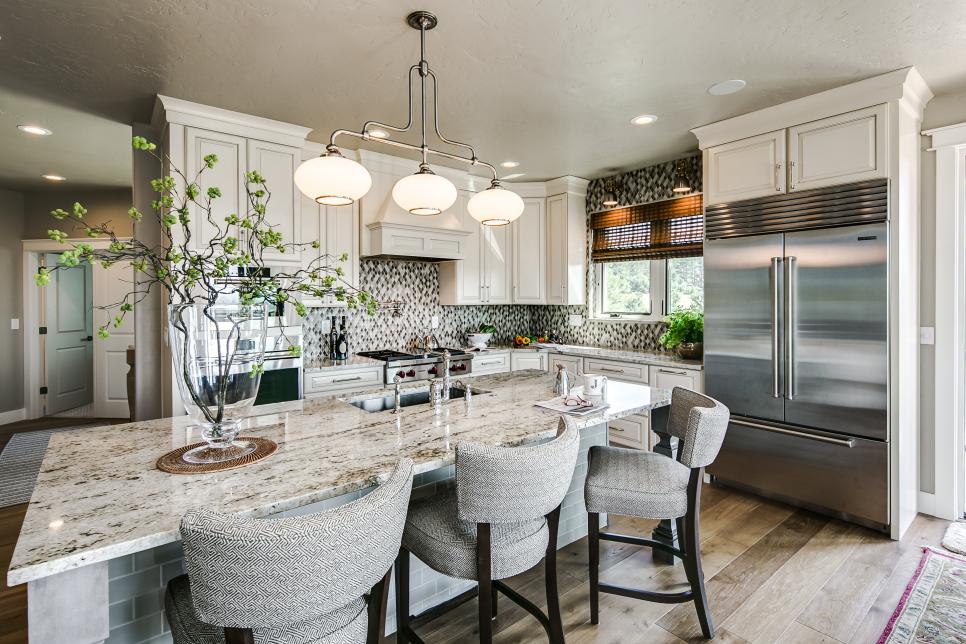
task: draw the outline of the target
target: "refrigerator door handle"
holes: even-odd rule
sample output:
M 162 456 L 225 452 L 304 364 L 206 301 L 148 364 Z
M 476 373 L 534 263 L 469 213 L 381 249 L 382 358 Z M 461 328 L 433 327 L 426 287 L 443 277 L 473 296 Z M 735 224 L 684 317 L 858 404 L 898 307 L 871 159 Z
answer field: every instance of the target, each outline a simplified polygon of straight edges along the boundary
M 781 352 L 780 307 L 779 297 L 780 283 L 780 266 L 782 262 L 782 257 L 771 257 L 770 276 L 771 297 L 770 301 L 771 309 L 771 353 L 773 388 L 772 398 L 782 398 L 780 363 L 782 357 Z
M 794 400 L 795 393 L 795 330 L 796 326 L 795 315 L 795 301 L 796 297 L 795 278 L 795 263 L 797 258 L 793 256 L 787 256 L 784 262 L 784 310 L 785 326 L 784 341 L 785 357 L 784 361 L 785 381 L 784 395 L 787 400 Z
M 737 425 L 796 437 L 841 446 L 847 448 L 853 448 L 855 445 L 855 440 L 851 438 L 844 439 L 798 431 L 792 429 L 770 425 L 751 422 L 745 420 L 732 417 L 730 422 Z

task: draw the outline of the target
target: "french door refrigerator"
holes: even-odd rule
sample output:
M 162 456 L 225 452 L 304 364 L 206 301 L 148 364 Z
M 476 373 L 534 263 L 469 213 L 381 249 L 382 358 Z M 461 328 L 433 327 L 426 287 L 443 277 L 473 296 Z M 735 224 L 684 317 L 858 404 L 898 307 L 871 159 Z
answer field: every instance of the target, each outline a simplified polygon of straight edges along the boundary
M 706 208 L 705 280 L 705 391 L 731 408 L 732 418 L 720 456 L 708 471 L 716 480 L 883 530 L 889 525 L 888 380 L 888 231 L 885 181 L 874 181 Z

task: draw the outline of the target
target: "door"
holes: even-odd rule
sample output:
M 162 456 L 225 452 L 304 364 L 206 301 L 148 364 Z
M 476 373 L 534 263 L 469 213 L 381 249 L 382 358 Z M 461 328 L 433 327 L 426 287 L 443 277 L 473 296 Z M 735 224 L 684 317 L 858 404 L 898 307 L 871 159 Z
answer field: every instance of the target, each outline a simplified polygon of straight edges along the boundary
M 135 345 L 135 310 L 126 315 L 120 328 L 110 325 L 110 336 L 104 340 L 95 336 L 93 343 L 93 415 L 99 418 L 130 418 L 127 390 L 127 376 L 130 368 L 127 362 L 127 349 Z M 95 308 L 107 306 L 121 301 L 130 290 L 134 277 L 132 268 L 127 263 L 119 263 L 106 268 L 95 265 L 93 269 L 93 297 Z M 97 310 L 95 322 L 99 325 L 106 323 L 116 314 L 115 310 Z
M 705 388 L 708 395 L 721 401 L 730 408 L 732 414 L 781 421 L 785 417 L 780 383 L 781 277 L 779 273 L 783 254 L 783 236 L 779 234 L 752 237 L 707 241 L 704 250 L 705 292 Z
M 546 219 L 544 209 L 544 199 L 524 199 L 525 207 L 522 216 L 511 224 L 513 248 L 513 302 L 521 304 L 546 304 L 545 288 L 546 284 Z
M 886 223 L 785 234 L 785 250 L 787 270 L 786 287 L 791 306 L 786 324 L 787 363 L 785 417 L 786 422 L 830 431 L 882 440 L 887 438 L 887 385 L 888 363 L 887 338 L 887 238 Z
M 885 129 L 886 105 L 881 105 L 789 128 L 788 135 L 789 192 L 886 177 Z
M 567 195 L 555 195 L 547 199 L 547 279 L 546 302 L 550 304 L 567 304 L 566 284 L 568 266 L 567 245 L 568 209 Z
M 93 402 L 93 318 L 92 271 L 90 265 L 84 264 L 75 267 L 59 269 L 52 272 L 50 282 L 45 288 L 46 325 L 47 331 L 44 347 L 47 394 L 46 401 L 46 415 L 52 415 Z M 47 266 L 56 266 L 59 254 L 47 253 L 45 259 Z
M 301 199 L 297 198 L 294 180 L 294 173 L 301 159 L 301 149 L 257 140 L 248 140 L 247 145 L 247 171 L 257 171 L 265 178 L 266 187 L 270 194 L 266 206 L 265 223 L 281 235 L 284 244 L 299 242 L 300 225 Z M 263 256 L 266 261 L 275 264 L 298 264 L 300 260 L 299 253 L 287 248 L 285 253 L 272 249 L 266 249 Z
M 509 304 L 511 300 L 510 245 L 510 226 L 483 226 L 483 259 L 485 274 L 485 303 L 490 304 Z
M 713 147 L 708 149 L 708 177 L 706 181 L 707 205 L 731 202 L 785 192 L 785 130 L 772 132 Z
M 199 179 L 200 194 L 199 201 L 204 203 L 208 188 L 219 187 L 222 196 L 211 201 L 211 220 L 202 208 L 193 204 L 190 209 L 192 232 L 191 248 L 197 250 L 214 235 L 215 225 L 225 227 L 224 218 L 233 213 L 241 216 L 248 212 L 244 175 L 246 170 L 246 140 L 241 137 L 194 128 L 186 128 L 186 176 L 195 177 L 204 166 L 204 157 L 209 154 L 217 155 L 218 160 L 212 169 L 205 168 Z M 232 234 L 236 236 L 240 233 L 236 227 Z

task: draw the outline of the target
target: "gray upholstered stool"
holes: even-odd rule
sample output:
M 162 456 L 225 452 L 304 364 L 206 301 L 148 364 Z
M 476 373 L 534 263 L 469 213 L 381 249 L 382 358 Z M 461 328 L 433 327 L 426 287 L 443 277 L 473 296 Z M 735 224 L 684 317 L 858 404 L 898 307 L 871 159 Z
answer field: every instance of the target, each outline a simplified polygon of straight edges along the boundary
M 169 582 L 165 600 L 166 611 L 175 644 L 246 644 L 379 642 L 383 639 L 389 575 L 400 545 L 413 479 L 413 461 L 402 459 L 387 482 L 359 500 L 317 514 L 272 520 L 243 519 L 206 510 L 192 510 L 182 520 L 181 529 L 187 573 Z
M 534 446 L 507 448 L 468 443 L 459 444 L 456 449 L 456 489 L 413 503 L 410 508 L 396 570 L 397 642 L 421 641 L 412 628 L 414 623 L 441 612 L 438 607 L 409 620 L 409 555 L 414 554 L 436 571 L 454 577 L 478 581 L 480 642 L 492 641 L 491 620 L 496 617 L 496 598 L 499 591 L 536 617 L 545 628 L 552 642 L 564 642 L 556 582 L 556 545 L 560 505 L 571 483 L 579 448 L 579 435 L 569 418 L 560 421 L 560 432 L 554 440 Z M 547 616 L 535 605 L 499 581 L 532 568 L 545 559 L 545 581 L 548 609 Z
M 704 637 L 713 638 L 714 629 L 705 591 L 700 549 L 699 530 L 700 493 L 704 467 L 713 462 L 721 446 L 729 421 L 729 410 L 719 402 L 696 392 L 674 387 L 668 422 L 667 433 L 681 441 L 676 460 L 659 454 L 615 447 L 592 447 L 589 453 L 588 473 L 585 488 L 585 500 L 588 511 L 591 623 L 598 624 L 598 593 L 603 592 L 663 603 L 694 602 Z M 598 579 L 600 539 L 660 548 L 682 559 L 691 590 L 677 593 L 660 593 L 600 583 Z M 599 532 L 599 513 L 607 513 L 653 519 L 675 519 L 684 543 L 680 550 L 651 539 Z

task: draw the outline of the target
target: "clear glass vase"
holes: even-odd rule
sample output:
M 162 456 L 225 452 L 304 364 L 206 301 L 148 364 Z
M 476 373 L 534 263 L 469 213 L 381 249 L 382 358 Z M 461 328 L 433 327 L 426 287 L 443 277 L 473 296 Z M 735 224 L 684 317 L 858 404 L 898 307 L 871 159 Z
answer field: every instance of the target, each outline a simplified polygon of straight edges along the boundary
M 187 412 L 202 427 L 202 436 L 207 444 L 189 451 L 182 455 L 185 461 L 193 463 L 212 463 L 239 458 L 254 451 L 254 445 L 236 439 L 243 419 L 254 402 L 259 388 L 265 347 L 268 318 L 266 304 L 194 304 L 169 306 L 168 315 L 169 343 L 180 394 Z

